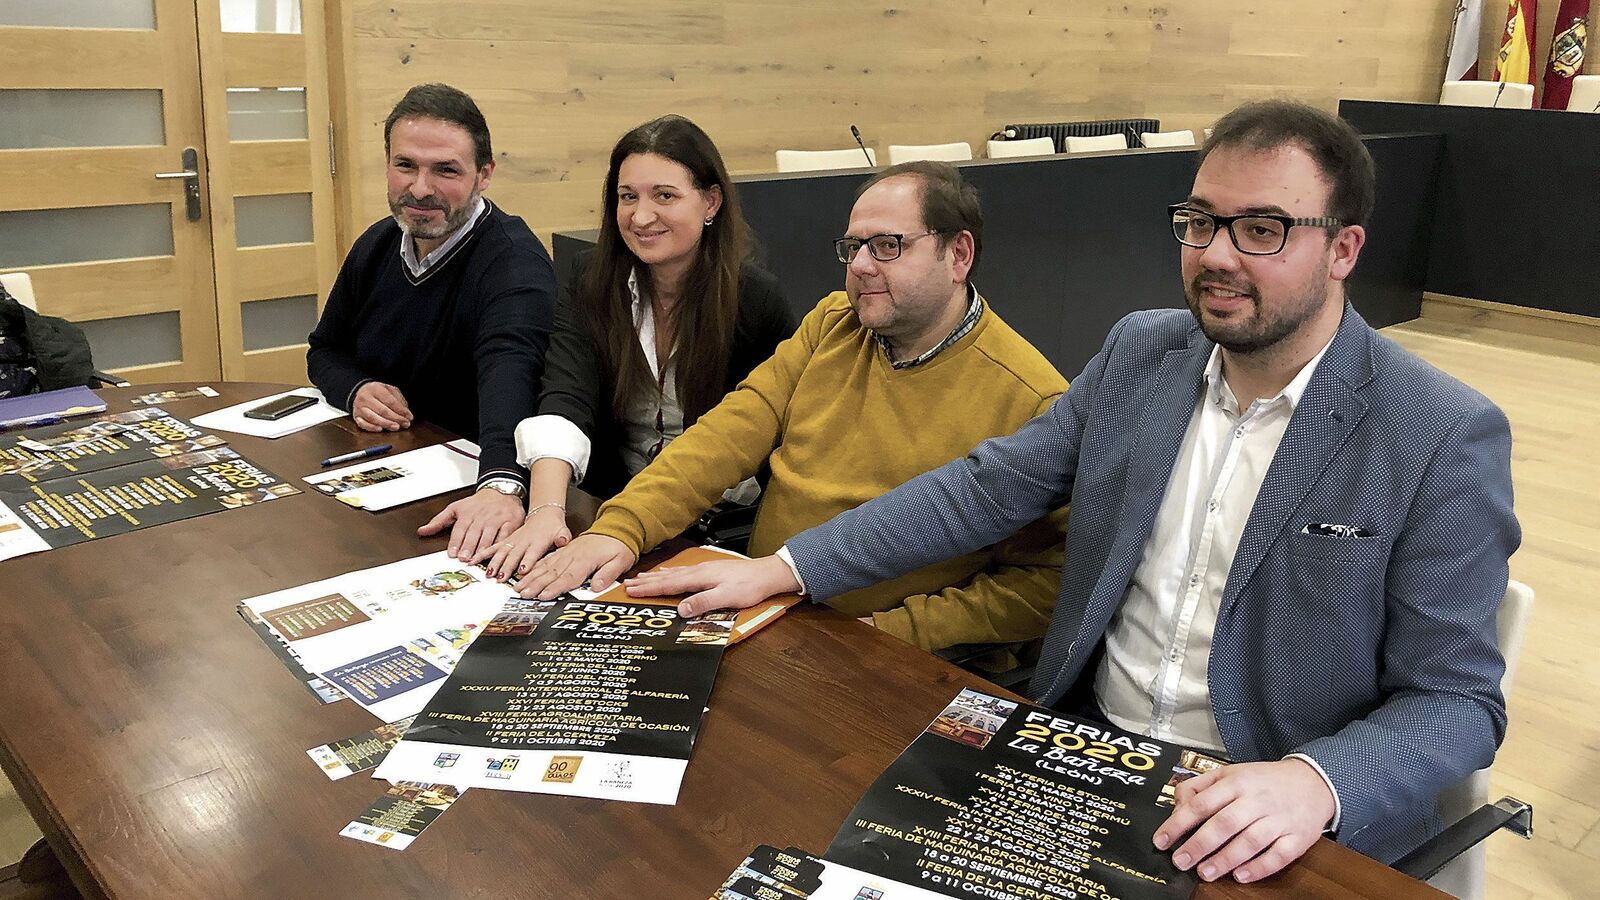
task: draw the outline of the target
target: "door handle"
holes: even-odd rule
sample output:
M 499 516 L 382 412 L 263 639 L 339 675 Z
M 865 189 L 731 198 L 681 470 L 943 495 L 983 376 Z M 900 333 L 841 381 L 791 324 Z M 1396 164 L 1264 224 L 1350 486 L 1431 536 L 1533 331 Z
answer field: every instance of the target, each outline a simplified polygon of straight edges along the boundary
M 200 176 L 198 169 L 198 157 L 196 148 L 185 148 L 182 154 L 183 171 L 156 173 L 154 177 L 158 179 L 182 179 L 184 183 L 186 202 L 187 221 L 199 221 L 202 215 L 201 204 Z

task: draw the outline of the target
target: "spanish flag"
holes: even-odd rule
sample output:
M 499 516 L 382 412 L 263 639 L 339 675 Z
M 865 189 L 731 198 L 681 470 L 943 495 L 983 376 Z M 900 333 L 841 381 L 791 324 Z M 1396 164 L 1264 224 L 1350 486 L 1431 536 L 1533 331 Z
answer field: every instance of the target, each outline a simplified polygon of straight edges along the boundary
M 1507 82 L 1534 84 L 1535 0 L 1509 0 L 1505 25 L 1492 80 Z
M 1543 107 L 1549 109 L 1566 109 L 1575 77 L 1583 72 L 1588 32 L 1590 0 L 1563 0 L 1557 17 L 1544 78 Z

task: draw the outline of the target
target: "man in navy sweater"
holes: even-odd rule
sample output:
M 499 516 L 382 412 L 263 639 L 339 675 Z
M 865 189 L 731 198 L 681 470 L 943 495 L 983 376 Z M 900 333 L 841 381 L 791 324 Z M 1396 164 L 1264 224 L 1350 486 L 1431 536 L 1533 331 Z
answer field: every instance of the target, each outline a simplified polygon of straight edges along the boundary
M 429 536 L 450 527 L 449 553 L 463 560 L 510 534 L 522 522 L 527 473 L 516 461 L 513 428 L 535 408 L 557 291 L 550 256 L 522 219 L 506 214 L 482 196 L 494 169 L 489 130 L 472 98 L 445 84 L 412 87 L 386 119 L 387 196 L 392 216 L 371 226 L 354 244 L 332 289 L 319 324 L 309 337 L 308 374 L 330 403 L 346 408 L 360 428 L 376 432 L 405 429 L 419 416 L 480 443 L 479 486 L 473 496 L 454 502 L 418 531 Z

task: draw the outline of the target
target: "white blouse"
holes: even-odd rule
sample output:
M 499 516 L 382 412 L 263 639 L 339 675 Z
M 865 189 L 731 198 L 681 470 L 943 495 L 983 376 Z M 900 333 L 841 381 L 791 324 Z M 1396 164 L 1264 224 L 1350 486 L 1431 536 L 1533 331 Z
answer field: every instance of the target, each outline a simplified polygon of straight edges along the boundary
M 631 309 L 637 335 L 656 387 L 642 391 L 628 402 L 621 422 L 624 438 L 621 455 L 630 477 L 639 474 L 669 443 L 683 433 L 683 411 L 679 402 L 675 378 L 676 364 L 675 349 L 663 363 L 658 357 L 653 305 L 641 294 L 636 271 L 630 274 L 628 285 L 631 297 Z M 591 440 L 573 423 L 561 415 L 545 414 L 523 419 L 514 431 L 519 463 L 526 466 L 541 458 L 558 458 L 570 463 L 575 483 L 583 480 L 592 452 Z M 725 492 L 724 499 L 743 504 L 753 503 L 760 495 L 760 484 L 752 477 Z

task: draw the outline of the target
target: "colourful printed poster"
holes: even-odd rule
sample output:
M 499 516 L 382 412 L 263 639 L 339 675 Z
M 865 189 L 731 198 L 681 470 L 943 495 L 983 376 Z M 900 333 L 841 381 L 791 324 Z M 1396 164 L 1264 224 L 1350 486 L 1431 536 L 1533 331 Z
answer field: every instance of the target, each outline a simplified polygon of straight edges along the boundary
M 306 671 L 319 676 L 386 723 L 416 714 L 456 665 L 464 650 L 515 595 L 507 585 L 489 580 L 482 568 L 459 562 L 440 552 L 350 573 L 253 598 L 243 603 L 281 642 Z

